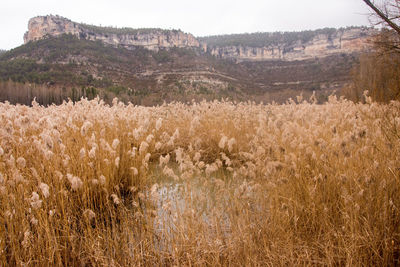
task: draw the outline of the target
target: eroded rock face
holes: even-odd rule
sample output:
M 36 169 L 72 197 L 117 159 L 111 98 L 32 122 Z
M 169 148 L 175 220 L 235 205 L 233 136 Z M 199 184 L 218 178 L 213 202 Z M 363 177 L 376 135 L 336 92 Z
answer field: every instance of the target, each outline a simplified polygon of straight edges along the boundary
M 337 30 L 333 33 L 316 35 L 310 40 L 304 42 L 300 40 L 290 43 L 283 43 L 261 47 L 239 46 L 212 46 L 204 42 L 199 42 L 193 35 L 177 30 L 145 29 L 119 29 L 98 27 L 76 23 L 63 17 L 50 15 L 35 17 L 29 20 L 28 29 L 24 36 L 25 43 L 43 38 L 47 35 L 56 36 L 61 35 L 65 33 L 74 35 L 81 39 L 94 40 L 99 40 L 107 44 L 115 46 L 121 46 L 129 49 L 135 46 L 142 46 L 148 49 L 157 51 L 161 48 L 182 47 L 196 47 L 217 57 L 222 58 L 229 58 L 241 61 L 283 60 L 287 61 L 300 60 L 325 57 L 334 54 L 360 52 L 369 48 L 370 45 L 368 41 L 372 35 L 377 33 L 377 31 L 369 28 L 354 28 Z
M 104 30 L 100 27 L 93 27 L 73 22 L 65 18 L 49 15 L 51 16 L 41 16 L 30 19 L 28 25 L 28 32 L 25 33 L 24 38 L 25 43 L 43 38 L 47 35 L 54 36 L 65 34 L 71 34 L 76 36 L 81 39 L 93 40 L 99 40 L 107 44 L 115 46 L 122 46 L 129 49 L 130 47 L 137 46 L 143 46 L 150 50 L 157 50 L 161 48 L 180 47 L 199 47 L 200 44 L 194 36 L 177 30 L 171 30 L 149 29 L 127 31 L 124 34 L 124 31 L 116 32 Z
M 259 61 L 266 60 L 285 60 L 289 61 L 325 57 L 334 54 L 345 53 L 345 54 L 364 51 L 370 49 L 371 44 L 369 41 L 372 35 L 377 34 L 376 30 L 368 28 L 356 28 L 352 29 L 348 29 L 338 30 L 332 35 L 324 34 L 318 35 L 306 42 L 299 41 L 289 44 L 285 43 L 263 47 L 229 46 L 216 46 L 214 47 L 208 46 L 208 52 L 215 56 L 222 58 L 229 58 L 241 60 Z

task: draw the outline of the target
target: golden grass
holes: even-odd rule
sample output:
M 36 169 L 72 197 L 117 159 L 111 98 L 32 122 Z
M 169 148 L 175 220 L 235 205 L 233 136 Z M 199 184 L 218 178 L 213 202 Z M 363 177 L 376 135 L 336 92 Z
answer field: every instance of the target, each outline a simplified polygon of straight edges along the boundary
M 331 96 L 329 102 L 322 105 L 289 101 L 284 105 L 259 105 L 251 103 L 209 102 L 186 104 L 175 103 L 152 108 L 121 104 L 116 101 L 110 106 L 96 100 L 45 107 L 0 104 L 0 265 L 54 266 L 168 266 L 172 265 L 219 266 L 343 265 L 354 266 L 374 265 L 383 266 L 400 264 L 400 102 L 393 102 L 385 105 L 375 103 L 357 104 Z

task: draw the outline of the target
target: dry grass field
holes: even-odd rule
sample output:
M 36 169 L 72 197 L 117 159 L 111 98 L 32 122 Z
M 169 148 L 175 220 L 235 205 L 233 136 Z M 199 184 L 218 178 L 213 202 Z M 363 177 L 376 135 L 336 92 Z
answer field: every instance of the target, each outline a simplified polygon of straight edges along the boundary
M 288 101 L 285 105 L 223 102 L 175 103 L 154 107 L 125 105 L 116 101 L 110 106 L 97 99 L 44 107 L 34 102 L 32 107 L 0 103 L 0 265 L 19 266 L 300 266 L 392 266 L 400 263 L 400 103 L 378 104 L 367 99 L 366 104 L 358 104 L 331 96 L 326 104 L 318 105 L 311 100 Z

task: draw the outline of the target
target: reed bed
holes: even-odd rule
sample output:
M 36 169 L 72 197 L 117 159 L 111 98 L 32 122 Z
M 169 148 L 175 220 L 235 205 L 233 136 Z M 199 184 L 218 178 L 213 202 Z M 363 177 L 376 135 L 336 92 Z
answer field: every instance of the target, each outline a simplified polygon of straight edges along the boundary
M 400 103 L 378 104 L 366 97 L 366 104 L 358 104 L 331 96 L 326 104 L 318 105 L 312 99 L 305 101 L 300 98 L 282 105 L 218 101 L 183 104 L 173 103 L 155 107 L 126 105 L 115 99 L 110 106 L 98 99 L 64 103 L 45 107 L 33 102 L 31 107 L 0 103 L 0 265 L 21 266 L 250 266 L 316 265 L 377 266 L 400 265 Z

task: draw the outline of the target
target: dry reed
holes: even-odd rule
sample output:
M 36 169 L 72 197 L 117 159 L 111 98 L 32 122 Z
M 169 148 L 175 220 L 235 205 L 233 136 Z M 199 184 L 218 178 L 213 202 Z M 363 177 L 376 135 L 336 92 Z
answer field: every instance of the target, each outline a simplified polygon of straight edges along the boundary
M 252 103 L 206 102 L 187 104 L 175 103 L 154 107 L 125 105 L 115 100 L 111 107 L 97 99 L 44 107 L 34 102 L 32 107 L 0 103 L 0 265 L 26 266 L 142 266 L 177 265 L 216 266 L 349 265 L 399 265 L 400 238 L 400 103 L 378 104 L 367 100 L 367 104 L 357 104 L 331 96 L 328 103 L 319 106 L 314 103 L 289 101 L 283 105 L 264 105 Z

